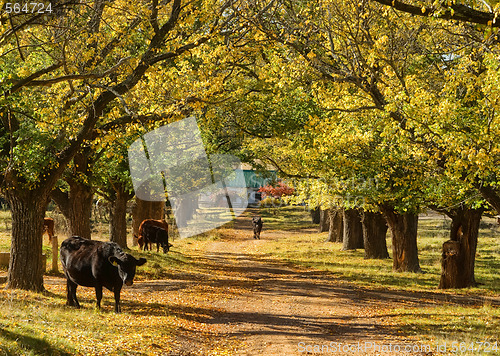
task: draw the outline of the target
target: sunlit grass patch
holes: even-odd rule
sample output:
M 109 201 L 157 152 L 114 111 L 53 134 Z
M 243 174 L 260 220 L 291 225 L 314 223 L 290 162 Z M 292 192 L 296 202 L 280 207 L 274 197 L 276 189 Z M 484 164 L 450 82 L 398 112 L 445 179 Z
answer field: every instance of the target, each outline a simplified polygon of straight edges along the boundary
M 417 274 L 413 273 L 397 273 L 392 271 L 392 259 L 377 260 L 373 259 L 364 259 L 364 250 L 346 251 L 341 251 L 342 243 L 325 243 L 326 234 L 322 233 L 316 234 L 300 235 L 282 238 L 276 241 L 268 241 L 261 247 L 260 252 L 276 256 L 288 262 L 332 272 L 341 278 L 364 286 L 379 287 L 390 287 L 408 289 L 433 289 L 439 281 L 436 273 Z
M 74 354 L 76 350 L 66 336 L 67 331 L 62 328 L 68 322 L 75 323 L 74 317 L 70 320 L 63 309 L 61 301 L 55 296 L 25 292 L 0 290 L 0 350 L 10 355 L 36 354 L 67 355 Z
M 445 306 L 441 304 L 433 306 L 408 307 L 392 309 L 388 312 L 379 313 L 381 325 L 400 334 L 416 336 L 425 343 L 434 347 L 438 345 L 447 345 L 447 351 L 453 354 L 470 355 L 484 354 L 499 355 L 500 341 L 498 337 L 500 329 L 500 309 L 486 305 L 479 307 L 467 307 L 450 304 Z M 474 351 L 468 350 L 471 346 L 477 349 Z M 452 346 L 456 346 L 457 350 L 452 351 Z M 489 351 L 484 350 L 489 344 Z M 493 348 L 496 342 L 497 348 Z
M 264 224 L 264 229 L 275 230 L 280 230 L 284 231 L 289 230 L 293 230 L 316 227 L 316 224 L 312 224 L 309 211 L 304 206 L 283 206 L 279 207 L 262 207 L 258 214 L 262 217 Z

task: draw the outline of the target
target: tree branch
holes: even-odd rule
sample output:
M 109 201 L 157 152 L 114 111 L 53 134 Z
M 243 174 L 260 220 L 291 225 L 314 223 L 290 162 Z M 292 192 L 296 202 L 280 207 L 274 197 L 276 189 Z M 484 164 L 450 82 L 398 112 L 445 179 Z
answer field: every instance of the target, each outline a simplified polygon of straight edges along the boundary
M 292 174 L 285 171 L 281 168 L 281 167 L 275 160 L 268 156 L 265 156 L 263 159 L 268 161 L 284 176 L 288 178 L 303 178 L 320 179 L 320 177 L 318 176 L 304 175 Z
M 7 96 L 18 91 L 23 87 L 26 86 L 37 78 L 41 77 L 43 75 L 51 72 L 59 68 L 64 64 L 62 63 L 56 63 L 46 68 L 42 69 L 19 81 L 13 85 L 9 91 L 6 96 Z
M 433 17 L 448 20 L 456 20 L 458 21 L 486 25 L 494 27 L 500 27 L 500 21 L 496 21 L 496 15 L 491 12 L 487 12 L 476 10 L 468 6 L 461 4 L 453 4 L 448 6 L 443 1 L 442 8 L 437 9 L 429 7 L 418 6 L 407 4 L 401 1 L 393 0 L 372 0 L 383 5 L 389 6 L 397 10 L 419 16 L 428 17 Z

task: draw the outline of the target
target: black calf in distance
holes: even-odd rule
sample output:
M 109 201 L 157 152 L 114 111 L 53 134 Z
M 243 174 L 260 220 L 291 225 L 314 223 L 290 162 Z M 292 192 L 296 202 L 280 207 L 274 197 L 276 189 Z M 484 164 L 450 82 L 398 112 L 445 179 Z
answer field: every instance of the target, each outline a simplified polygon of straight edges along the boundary
M 253 236 L 254 239 L 260 239 L 260 234 L 262 230 L 263 223 L 261 217 L 259 216 L 255 217 L 253 217 L 252 222 L 254 235 Z

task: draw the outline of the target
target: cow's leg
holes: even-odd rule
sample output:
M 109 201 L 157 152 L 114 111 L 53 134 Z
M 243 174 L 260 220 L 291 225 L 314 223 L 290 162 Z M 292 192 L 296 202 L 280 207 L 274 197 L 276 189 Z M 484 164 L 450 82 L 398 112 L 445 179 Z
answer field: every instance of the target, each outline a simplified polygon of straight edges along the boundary
M 74 306 L 73 294 L 71 285 L 69 279 L 67 279 L 67 300 L 66 305 L 70 306 Z
M 99 310 L 101 307 L 101 302 L 103 294 L 103 287 L 101 286 L 97 286 L 95 287 L 96 297 L 96 306 Z
M 78 285 L 70 280 L 71 279 L 67 279 L 67 305 L 69 306 L 73 306 L 77 308 L 80 308 L 80 306 L 76 296 L 76 290 Z
M 121 289 L 117 288 L 116 287 L 114 291 L 115 305 L 115 313 L 119 313 L 121 312 L 120 301 L 120 295 Z

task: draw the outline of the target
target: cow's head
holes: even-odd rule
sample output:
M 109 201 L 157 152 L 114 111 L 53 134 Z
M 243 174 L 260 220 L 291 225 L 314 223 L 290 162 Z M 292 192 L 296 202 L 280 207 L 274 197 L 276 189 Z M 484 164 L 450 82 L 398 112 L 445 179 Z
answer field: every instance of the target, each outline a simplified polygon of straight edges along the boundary
M 135 275 L 137 265 L 140 266 L 146 263 L 146 259 L 142 258 L 136 259 L 132 255 L 128 254 L 124 254 L 121 257 L 111 256 L 109 258 L 110 263 L 111 263 L 118 268 L 118 273 L 124 284 L 130 287 L 133 283 L 133 279 Z
M 262 224 L 262 220 L 260 216 L 255 216 L 257 217 L 253 217 L 252 220 L 253 225 L 257 225 Z
M 173 245 L 167 242 L 168 243 L 164 243 L 162 244 L 163 252 L 165 253 L 169 252 L 170 247 L 173 247 Z

